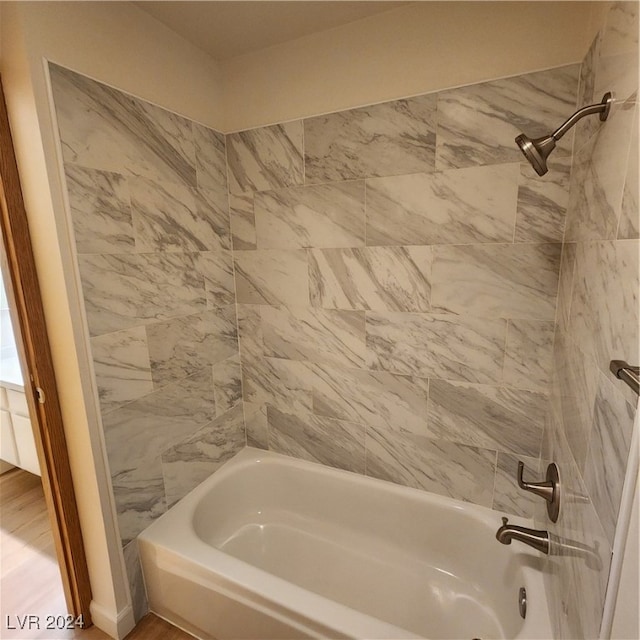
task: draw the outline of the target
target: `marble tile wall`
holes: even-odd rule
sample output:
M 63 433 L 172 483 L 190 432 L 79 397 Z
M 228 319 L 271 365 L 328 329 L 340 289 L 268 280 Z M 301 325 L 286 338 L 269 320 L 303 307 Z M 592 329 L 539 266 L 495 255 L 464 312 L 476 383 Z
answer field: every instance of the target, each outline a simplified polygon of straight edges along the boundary
M 524 460 L 531 474 L 537 473 L 553 360 L 553 335 L 566 209 L 569 201 L 570 139 L 557 150 L 553 172 L 540 181 L 526 164 L 512 141 L 522 127 L 533 134 L 564 118 L 576 107 L 580 65 L 546 71 L 227 135 L 231 225 L 238 308 L 238 322 L 247 436 L 250 444 L 491 507 L 505 513 L 532 515 L 532 501 L 519 498 L 514 479 L 518 460 Z
M 577 541 L 590 551 L 582 557 L 563 555 L 549 558 L 546 571 L 547 593 L 556 638 L 599 638 L 612 550 L 638 398 L 628 387 L 614 378 L 607 368 L 611 359 L 624 359 L 635 365 L 640 357 L 639 279 L 638 136 L 638 2 L 614 2 L 583 62 L 580 75 L 579 106 L 600 101 L 605 90 L 614 92 L 615 106 L 605 124 L 594 118 L 583 120 L 577 127 L 563 247 L 553 361 L 549 419 L 544 433 L 542 458 L 558 462 L 563 478 L 565 505 L 555 526 L 536 508 L 536 520 L 539 528 L 548 529 L 562 540 Z
M 50 71 L 64 165 L 64 171 L 97 388 L 120 531 L 136 619 L 147 611 L 135 537 L 149 524 L 246 444 L 242 398 L 224 135 L 53 64 Z

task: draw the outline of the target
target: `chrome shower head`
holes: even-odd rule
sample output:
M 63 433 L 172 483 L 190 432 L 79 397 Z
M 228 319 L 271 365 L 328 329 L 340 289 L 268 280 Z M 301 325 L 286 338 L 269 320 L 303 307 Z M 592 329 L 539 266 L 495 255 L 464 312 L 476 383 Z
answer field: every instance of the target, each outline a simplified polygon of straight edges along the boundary
M 522 152 L 539 176 L 543 176 L 548 171 L 546 159 L 556 146 L 556 140 L 552 135 L 535 139 L 531 139 L 523 133 L 515 138 L 515 141 Z
M 611 92 L 606 92 L 600 103 L 587 106 L 577 111 L 556 130 L 552 134 L 535 139 L 531 139 L 523 133 L 516 137 L 515 141 L 522 152 L 538 175 L 542 176 L 547 173 L 547 158 L 556 146 L 556 142 L 582 118 L 587 115 L 598 113 L 601 121 L 605 121 L 608 117 L 613 100 Z

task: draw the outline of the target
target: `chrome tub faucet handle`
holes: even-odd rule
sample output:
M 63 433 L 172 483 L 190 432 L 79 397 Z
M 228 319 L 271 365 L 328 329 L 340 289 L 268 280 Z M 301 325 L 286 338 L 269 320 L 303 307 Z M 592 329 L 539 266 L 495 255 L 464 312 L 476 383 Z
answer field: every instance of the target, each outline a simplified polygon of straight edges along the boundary
M 524 463 L 518 460 L 517 480 L 519 488 L 544 498 L 547 502 L 547 512 L 549 517 L 552 522 L 557 522 L 560 508 L 560 480 L 558 466 L 554 463 L 550 463 L 547 468 L 546 477 L 545 481 L 541 482 L 527 482 L 523 481 Z

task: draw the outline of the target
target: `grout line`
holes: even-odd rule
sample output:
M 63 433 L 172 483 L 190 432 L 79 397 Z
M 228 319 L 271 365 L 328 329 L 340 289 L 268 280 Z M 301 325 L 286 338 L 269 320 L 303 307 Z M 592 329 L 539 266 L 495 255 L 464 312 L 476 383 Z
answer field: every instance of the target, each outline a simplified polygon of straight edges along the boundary
M 302 151 L 301 149 L 302 155 L 302 185 L 307 187 L 306 164 L 306 140 L 305 131 L 304 120 L 301 121 L 302 131 Z
M 498 450 L 494 451 L 495 455 L 494 464 L 494 472 L 493 483 L 491 503 L 490 509 L 495 510 L 494 508 L 496 493 L 496 489 L 498 469 Z
M 510 327 L 513 319 L 511 318 L 506 318 L 505 336 L 502 357 L 503 362 L 502 367 L 501 383 L 496 386 L 503 387 L 507 387 L 507 380 L 505 375 L 507 362 L 507 351 Z
M 364 248 L 368 247 L 367 229 L 368 225 L 368 206 L 367 199 L 368 183 L 368 179 L 364 179 L 363 192 L 363 201 L 364 225 L 364 235 L 363 233 L 364 241 Z
M 232 215 L 230 181 L 230 168 L 228 158 L 228 152 L 227 135 L 224 135 L 225 151 L 224 157 L 225 161 L 228 213 L 229 215 L 229 231 L 231 267 L 232 272 L 235 314 L 235 322 L 237 345 L 238 349 L 237 352 L 240 369 L 240 383 L 241 397 L 244 431 L 245 447 L 248 446 L 248 439 L 246 413 L 246 404 L 244 387 L 243 364 L 242 351 L 240 347 L 241 339 L 240 334 L 236 271 L 235 268 L 235 255 L 234 238 L 231 221 Z

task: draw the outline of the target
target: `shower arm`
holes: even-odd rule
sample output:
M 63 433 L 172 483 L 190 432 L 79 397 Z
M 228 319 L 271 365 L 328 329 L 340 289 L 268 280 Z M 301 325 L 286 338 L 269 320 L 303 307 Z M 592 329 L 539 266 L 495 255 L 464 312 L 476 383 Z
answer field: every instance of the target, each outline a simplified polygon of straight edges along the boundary
M 601 103 L 586 106 L 578 110 L 557 129 L 550 136 L 557 141 L 561 139 L 579 120 L 588 115 L 599 113 L 601 121 L 605 121 L 608 117 L 612 101 L 612 94 L 608 92 L 604 94 Z

